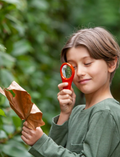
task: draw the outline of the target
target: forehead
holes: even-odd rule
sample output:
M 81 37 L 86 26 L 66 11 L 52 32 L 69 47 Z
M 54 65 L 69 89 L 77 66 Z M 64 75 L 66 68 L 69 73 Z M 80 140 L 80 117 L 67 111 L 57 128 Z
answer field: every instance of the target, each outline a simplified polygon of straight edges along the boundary
M 87 48 L 83 46 L 77 46 L 79 47 L 74 47 L 69 49 L 66 54 L 67 61 L 68 60 L 69 60 L 76 59 L 74 60 L 86 58 L 91 58 L 89 52 Z

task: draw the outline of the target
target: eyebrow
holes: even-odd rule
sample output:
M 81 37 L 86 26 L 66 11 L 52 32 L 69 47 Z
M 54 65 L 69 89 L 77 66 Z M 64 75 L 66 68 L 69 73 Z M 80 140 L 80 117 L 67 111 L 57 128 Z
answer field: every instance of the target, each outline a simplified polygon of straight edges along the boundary
M 89 56 L 83 56 L 85 57 L 81 58 L 82 59 L 90 58 L 91 60 L 91 57 Z M 67 61 L 67 62 L 71 62 L 75 60 L 70 60 L 72 59 L 68 60 Z

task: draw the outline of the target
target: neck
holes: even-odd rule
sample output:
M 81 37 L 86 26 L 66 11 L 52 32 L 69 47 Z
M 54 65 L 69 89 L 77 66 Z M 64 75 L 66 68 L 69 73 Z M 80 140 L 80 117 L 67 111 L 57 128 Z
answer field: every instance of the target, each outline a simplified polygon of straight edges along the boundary
M 105 99 L 109 98 L 113 98 L 113 97 L 110 91 L 110 87 L 107 88 L 103 90 L 104 89 L 99 89 L 99 90 L 95 92 L 90 94 L 86 94 L 85 96 L 86 100 L 86 105 L 85 109 L 89 108 L 99 102 Z

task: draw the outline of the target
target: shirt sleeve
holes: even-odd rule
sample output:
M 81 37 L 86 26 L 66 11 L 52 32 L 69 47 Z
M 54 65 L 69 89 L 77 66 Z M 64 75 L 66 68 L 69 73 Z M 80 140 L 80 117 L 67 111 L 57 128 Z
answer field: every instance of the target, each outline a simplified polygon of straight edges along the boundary
M 59 116 L 56 116 L 56 117 L 52 119 L 52 123 L 51 128 L 49 133 L 49 137 L 51 137 L 55 142 L 56 143 L 59 145 L 63 146 L 64 148 L 66 146 L 68 131 L 68 121 L 67 121 L 61 125 L 57 125 L 57 123 Z
M 109 112 L 110 111 L 103 112 L 98 112 L 92 116 L 91 120 L 90 120 L 87 133 L 84 141 L 83 142 L 83 150 L 78 154 L 73 151 L 75 150 L 69 150 L 60 145 L 57 144 L 53 139 L 49 137 L 45 134 L 33 145 L 29 152 L 36 157 L 109 157 L 113 153 L 117 146 L 119 142 L 118 130 L 117 129 L 116 124 L 113 117 L 112 116 Z M 57 136 L 57 135 L 58 134 L 54 135 Z

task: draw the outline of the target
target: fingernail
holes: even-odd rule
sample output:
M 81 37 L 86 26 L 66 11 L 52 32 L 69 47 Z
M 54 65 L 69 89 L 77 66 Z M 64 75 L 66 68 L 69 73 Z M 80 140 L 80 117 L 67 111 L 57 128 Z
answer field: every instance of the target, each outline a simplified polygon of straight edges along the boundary
M 68 82 L 66 82 L 65 84 L 67 87 L 68 83 Z

